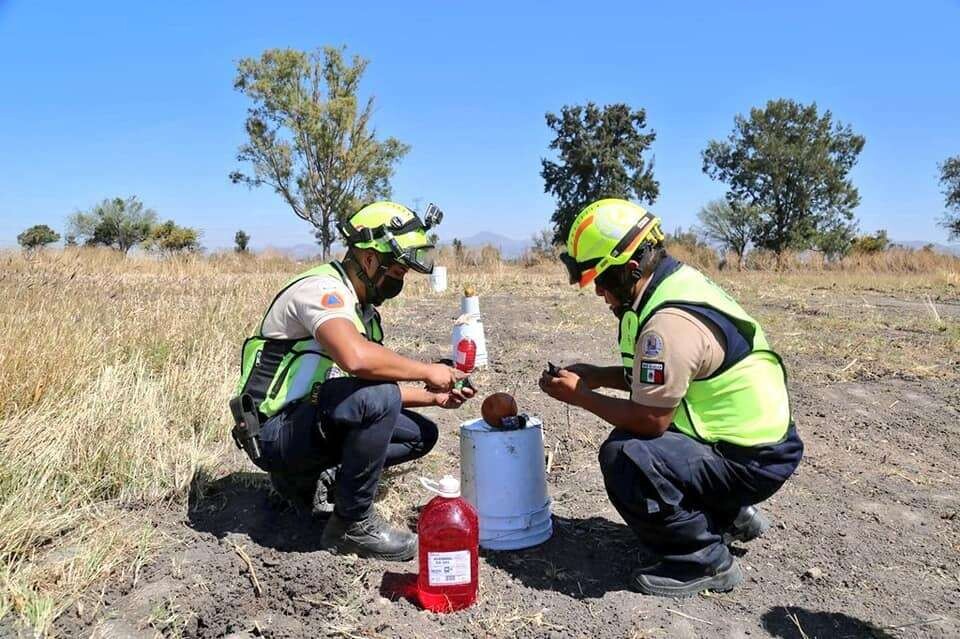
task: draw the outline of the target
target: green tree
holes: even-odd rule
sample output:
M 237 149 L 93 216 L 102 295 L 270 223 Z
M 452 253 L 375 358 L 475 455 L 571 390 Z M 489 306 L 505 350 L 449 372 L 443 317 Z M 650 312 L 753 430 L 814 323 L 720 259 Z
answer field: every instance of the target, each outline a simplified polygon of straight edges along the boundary
M 890 242 L 886 230 L 882 229 L 871 235 L 863 235 L 855 239 L 852 245 L 852 250 L 857 253 L 862 253 L 869 254 L 881 252 L 887 250 L 890 246 Z
M 60 235 L 50 227 L 44 224 L 40 224 L 29 227 L 17 236 L 17 242 L 24 249 L 28 251 L 37 249 L 60 240 Z
M 745 253 L 759 218 L 759 212 L 756 207 L 739 201 L 730 202 L 724 199 L 718 199 L 707 203 L 698 213 L 702 233 L 707 239 L 720 245 L 723 251 L 733 251 L 737 256 L 737 269 L 742 271 Z
M 162 253 L 195 252 L 200 250 L 199 239 L 200 233 L 196 229 L 176 225 L 171 219 L 152 228 L 149 236 L 146 241 L 146 246 L 151 249 Z
M 813 239 L 813 245 L 818 250 L 830 261 L 841 260 L 847 256 L 854 247 L 856 241 L 857 225 L 856 221 L 848 221 L 840 218 L 818 230 Z
M 246 232 L 241 229 L 236 232 L 234 240 L 235 242 L 235 252 L 244 254 L 248 253 L 248 247 L 250 236 Z
M 551 218 L 554 228 L 554 242 L 561 243 L 565 241 L 573 221 L 581 209 L 591 202 L 606 197 L 632 199 L 653 203 L 659 194 L 659 185 L 653 176 L 653 161 L 644 159 L 644 154 L 654 142 L 656 135 L 653 130 L 647 131 L 646 115 L 643 109 L 632 110 L 627 104 L 616 104 L 600 107 L 589 101 L 585 106 L 563 106 L 560 116 L 548 112 L 545 116 L 547 125 L 556 134 L 548 147 L 559 154 L 559 162 L 542 159 L 541 175 L 544 180 L 544 191 L 555 196 L 558 205 Z
M 680 225 L 671 233 L 669 232 L 665 233 L 665 242 L 669 245 L 676 245 L 685 247 L 691 249 L 707 248 L 706 244 L 700 236 L 696 228 L 691 227 L 685 231 Z
M 711 140 L 702 154 L 704 173 L 728 185 L 728 200 L 739 200 L 758 207 L 760 217 L 751 239 L 757 246 L 775 251 L 782 266 L 782 253 L 789 248 L 804 249 L 813 245 L 818 232 L 852 220 L 853 210 L 859 203 L 859 193 L 848 177 L 865 143 L 864 137 L 854 133 L 849 126 L 834 123 L 830 110 L 820 116 L 816 104 L 804 105 L 791 100 L 780 99 L 768 102 L 764 108 L 752 108 L 748 117 L 736 115 L 734 130 L 726 141 Z
M 458 238 L 454 238 L 452 241 L 452 245 L 456 259 L 462 258 L 464 254 L 464 246 L 462 241 Z
M 134 246 L 147 239 L 156 221 L 156 212 L 145 207 L 135 195 L 124 200 L 120 198 L 107 199 L 95 206 L 89 212 L 78 212 L 68 218 L 69 233 L 76 238 L 84 240 L 86 245 L 102 245 L 116 248 L 125 254 Z
M 298 216 L 313 224 L 325 259 L 336 237 L 335 222 L 356 210 L 362 203 L 389 197 L 391 191 L 390 182 L 396 163 L 409 151 L 409 146 L 392 137 L 379 140 L 371 124 L 374 102 L 372 97 L 361 103 L 358 93 L 360 82 L 368 62 L 357 55 L 346 61 L 343 48 L 326 47 L 313 53 L 280 48 L 267 50 L 258 59 L 248 58 L 240 60 L 234 87 L 252 100 L 245 124 L 248 141 L 239 148 L 237 160 L 251 164 L 252 173 L 232 172 L 230 181 L 254 187 L 271 186 Z
M 942 225 L 948 230 L 951 240 L 960 239 L 960 155 L 949 158 L 939 165 L 941 185 L 945 199 L 945 205 L 948 209 L 941 221 Z

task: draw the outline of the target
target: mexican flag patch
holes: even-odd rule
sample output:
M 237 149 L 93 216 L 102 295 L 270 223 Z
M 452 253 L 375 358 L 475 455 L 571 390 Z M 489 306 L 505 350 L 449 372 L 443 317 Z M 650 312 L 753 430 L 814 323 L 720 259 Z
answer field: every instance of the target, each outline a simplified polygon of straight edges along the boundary
M 647 384 L 662 385 L 665 383 L 665 366 L 663 362 L 642 360 L 640 368 L 640 382 Z

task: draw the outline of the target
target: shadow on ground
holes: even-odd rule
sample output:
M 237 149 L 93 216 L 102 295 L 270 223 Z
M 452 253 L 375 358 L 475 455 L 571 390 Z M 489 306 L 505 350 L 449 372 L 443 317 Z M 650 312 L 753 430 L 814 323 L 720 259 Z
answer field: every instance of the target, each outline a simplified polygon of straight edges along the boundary
M 269 480 L 265 473 L 249 472 L 236 472 L 216 480 L 197 474 L 192 480 L 188 508 L 188 523 L 195 530 L 212 534 L 221 539 L 231 533 L 247 535 L 251 540 L 260 545 L 282 551 L 310 552 L 318 549 L 325 520 L 321 518 L 300 517 L 271 492 Z
M 832 639 L 857 638 L 894 639 L 894 635 L 873 624 L 839 612 L 812 611 L 799 607 L 788 607 L 778 606 L 770 609 L 762 617 L 761 621 L 764 628 L 771 636 L 785 639 L 828 638 Z
M 628 589 L 627 580 L 638 560 L 636 538 L 626 525 L 598 517 L 579 519 L 554 516 L 554 533 L 550 540 L 534 548 L 517 551 L 482 551 L 482 556 L 492 566 L 502 569 L 527 586 L 540 590 L 552 590 L 577 599 L 600 598 L 607 592 Z

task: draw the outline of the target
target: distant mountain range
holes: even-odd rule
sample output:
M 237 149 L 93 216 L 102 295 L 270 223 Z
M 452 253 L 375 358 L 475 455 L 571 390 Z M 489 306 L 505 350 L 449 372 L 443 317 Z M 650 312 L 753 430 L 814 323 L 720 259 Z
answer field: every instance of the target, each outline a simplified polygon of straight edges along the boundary
M 519 257 L 531 244 L 531 240 L 519 240 L 510 238 L 496 233 L 488 232 L 480 232 L 475 234 L 457 239 L 463 242 L 464 246 L 472 248 L 478 248 L 489 245 L 499 249 L 503 257 L 510 259 Z M 452 242 L 453 238 L 449 240 L 441 240 L 441 246 L 448 245 Z
M 532 243 L 528 240 L 517 240 L 498 234 L 490 232 L 481 232 L 468 236 L 459 238 L 467 248 L 479 248 L 490 245 L 499 249 L 503 257 L 510 259 L 519 257 Z M 283 247 L 268 247 L 263 250 L 279 252 L 297 260 L 307 260 L 319 257 L 320 247 L 314 243 L 302 243 Z M 441 240 L 440 246 L 449 246 L 454 238 Z M 335 246 L 334 251 L 339 247 Z
M 268 246 L 262 249 L 257 249 L 255 253 L 272 252 L 279 253 L 296 260 L 318 260 L 321 253 L 321 249 L 319 245 L 315 243 L 301 243 L 293 245 L 278 247 L 272 246 Z
M 459 238 L 466 247 L 477 248 L 489 245 L 498 248 L 505 258 L 512 259 L 521 256 L 532 244 L 532 240 L 520 240 L 511 238 L 492 232 L 481 232 L 468 236 Z M 318 258 L 320 251 L 318 244 L 303 243 L 285 247 L 272 247 L 271 249 L 299 260 Z M 955 244 L 949 245 L 916 240 L 907 241 L 903 240 L 891 240 L 892 244 L 919 250 L 930 244 L 936 252 L 960 256 L 960 245 Z M 451 244 L 453 238 L 441 241 L 441 246 L 447 246 Z
M 960 256 L 960 245 L 948 245 L 930 242 L 916 240 L 912 241 L 891 240 L 892 244 L 914 249 L 921 249 L 929 244 L 935 252 Z

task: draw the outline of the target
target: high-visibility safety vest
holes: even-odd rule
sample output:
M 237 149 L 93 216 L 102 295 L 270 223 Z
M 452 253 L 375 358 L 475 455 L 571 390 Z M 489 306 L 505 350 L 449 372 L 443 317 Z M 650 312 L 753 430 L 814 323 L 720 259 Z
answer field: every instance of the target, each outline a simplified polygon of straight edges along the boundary
M 635 357 L 641 357 L 641 370 L 655 378 L 659 362 L 647 360 L 638 349 L 637 342 L 644 326 L 657 310 L 666 307 L 698 307 L 716 311 L 729 320 L 750 346 L 739 359 L 725 363 L 709 378 L 692 380 L 674 415 L 673 425 L 686 435 L 710 443 L 722 441 L 741 446 L 756 446 L 780 442 L 786 435 L 791 420 L 785 368 L 779 355 L 771 350 L 761 327 L 739 304 L 718 286 L 694 268 L 682 265 L 645 294 L 642 309 L 626 311 L 620 321 L 620 350 L 626 378 L 630 386 Z
M 288 281 L 270 304 L 256 333 L 245 341 L 242 348 L 240 377 L 236 387 L 236 394 L 249 394 L 262 415 L 268 418 L 274 415 L 287 405 L 310 394 L 317 384 L 321 384 L 329 378 L 347 375 L 323 350 L 314 337 L 287 340 L 267 338 L 263 334 L 263 324 L 269 311 L 282 293 L 301 280 L 314 276 L 330 276 L 338 278 L 350 288 L 350 283 L 342 266 L 336 261 L 311 268 Z M 368 307 L 368 320 L 364 322 L 364 310 L 357 304 L 352 319 L 358 331 L 368 339 L 377 343 L 382 343 L 383 335 L 379 315 L 372 307 Z

